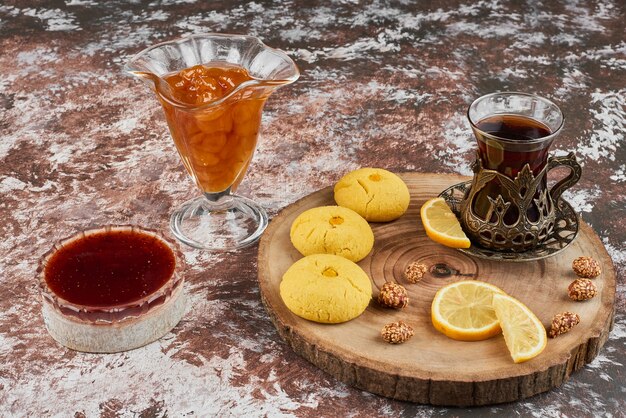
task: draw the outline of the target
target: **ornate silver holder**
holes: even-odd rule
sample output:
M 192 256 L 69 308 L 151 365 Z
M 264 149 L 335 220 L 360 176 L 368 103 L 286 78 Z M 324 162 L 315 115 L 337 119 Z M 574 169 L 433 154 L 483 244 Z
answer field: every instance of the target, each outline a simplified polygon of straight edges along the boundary
M 579 222 L 578 217 L 571 205 L 561 198 L 555 203 L 555 221 L 553 230 L 545 240 L 530 250 L 522 252 L 517 252 L 502 250 L 495 251 L 485 248 L 473 243 L 470 248 L 459 250 L 469 255 L 480 258 L 500 261 L 519 262 L 531 261 L 543 259 L 550 257 L 562 251 L 566 248 L 573 242 L 577 235 L 579 230 Z M 460 220 L 460 206 L 473 181 L 467 181 L 453 185 L 439 194 L 446 202 Z

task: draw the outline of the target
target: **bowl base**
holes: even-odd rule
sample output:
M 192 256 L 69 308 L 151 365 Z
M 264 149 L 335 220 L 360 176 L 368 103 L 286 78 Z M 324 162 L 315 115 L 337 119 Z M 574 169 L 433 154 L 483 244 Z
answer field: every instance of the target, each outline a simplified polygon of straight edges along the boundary
M 95 353 L 112 353 L 125 351 L 141 347 L 162 337 L 176 326 L 186 311 L 186 297 L 182 286 L 179 286 L 164 304 L 136 318 L 130 318 L 117 323 L 103 324 L 97 324 L 81 322 L 62 314 L 45 300 L 42 307 L 44 322 L 49 333 L 59 343 L 69 348 L 77 351 Z

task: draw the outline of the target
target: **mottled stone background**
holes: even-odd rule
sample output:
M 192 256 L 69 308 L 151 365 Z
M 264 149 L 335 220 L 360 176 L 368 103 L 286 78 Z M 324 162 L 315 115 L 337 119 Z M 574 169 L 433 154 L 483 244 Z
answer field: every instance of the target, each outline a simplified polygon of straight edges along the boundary
M 0 416 L 380 416 L 483 415 L 506 416 L 625 416 L 624 364 L 626 360 L 626 142 L 625 135 L 626 75 L 625 4 L 623 0 L 504 1 L 441 0 L 416 2 L 342 1 L 327 2 L 291 1 L 264 2 L 171 0 L 156 2 L 4 0 L 0 5 Z M 146 87 L 121 73 L 122 65 L 132 54 L 154 43 L 187 34 L 213 31 L 251 34 L 290 53 L 302 70 L 301 80 L 270 97 L 258 152 L 240 192 L 258 200 L 273 214 L 299 198 L 336 181 L 346 171 L 363 166 L 383 166 L 392 170 L 468 174 L 475 147 L 463 113 L 471 99 L 495 90 L 519 90 L 548 96 L 562 106 L 567 124 L 555 148 L 558 152 L 576 151 L 585 168 L 584 179 L 565 196 L 600 235 L 618 270 L 618 311 L 612 336 L 597 359 L 562 387 L 522 402 L 480 409 L 443 409 L 397 402 L 355 390 L 337 382 L 294 354 L 279 338 L 261 305 L 256 280 L 256 246 L 231 254 L 214 254 L 184 249 L 189 266 L 187 282 L 194 308 L 167 337 L 142 349 L 116 355 L 89 355 L 63 349 L 48 336 L 42 322 L 34 277 L 37 259 L 55 240 L 86 227 L 108 223 L 134 223 L 166 231 L 173 207 L 198 194 L 182 169 L 158 104 Z

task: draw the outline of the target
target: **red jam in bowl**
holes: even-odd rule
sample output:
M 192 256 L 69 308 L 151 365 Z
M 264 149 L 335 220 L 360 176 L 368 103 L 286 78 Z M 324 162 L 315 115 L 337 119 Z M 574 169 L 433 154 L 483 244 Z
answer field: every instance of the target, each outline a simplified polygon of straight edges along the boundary
M 157 232 L 133 226 L 109 226 L 85 231 L 56 244 L 53 249 L 42 258 L 39 271 L 42 296 L 57 310 L 64 315 L 78 318 L 83 321 L 95 321 L 116 322 L 128 317 L 137 317 L 166 302 L 170 296 L 182 283 L 177 254 L 167 240 Z
M 144 233 L 132 230 L 126 231 L 116 231 L 112 230 L 89 235 L 69 243 L 52 255 L 45 268 L 45 279 L 51 291 L 63 299 L 71 303 L 96 307 L 114 306 L 139 300 L 153 293 L 162 287 L 173 274 L 175 266 L 175 257 L 171 249 L 162 241 Z

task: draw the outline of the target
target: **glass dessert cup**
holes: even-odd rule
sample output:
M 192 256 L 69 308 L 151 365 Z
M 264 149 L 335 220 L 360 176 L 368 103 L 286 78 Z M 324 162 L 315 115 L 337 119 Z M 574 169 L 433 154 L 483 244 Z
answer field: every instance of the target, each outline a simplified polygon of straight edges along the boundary
M 186 299 L 183 288 L 184 280 L 183 272 L 184 268 L 183 257 L 175 243 L 169 240 L 156 231 L 128 225 L 110 225 L 104 227 L 89 229 L 55 243 L 52 248 L 40 258 L 37 275 L 42 302 L 42 313 L 46 327 L 53 338 L 61 344 L 73 350 L 97 353 L 111 353 L 129 350 L 140 347 L 160 338 L 172 329 L 181 320 L 186 308 Z M 164 283 L 141 298 L 117 304 L 104 304 L 100 303 L 95 306 L 68 301 L 62 297 L 60 292 L 54 290 L 46 278 L 50 273 L 51 260 L 62 251 L 86 239 L 109 233 L 130 233 L 139 234 L 149 242 L 153 239 L 170 252 L 175 262 L 173 269 Z
M 185 203 L 172 214 L 170 226 L 174 235 L 185 244 L 201 249 L 230 251 L 247 246 L 255 242 L 266 228 L 268 220 L 265 210 L 252 200 L 234 194 L 248 168 L 256 148 L 263 107 L 268 97 L 279 87 L 295 82 L 300 74 L 294 62 L 282 51 L 270 48 L 254 37 L 237 35 L 205 34 L 192 36 L 155 45 L 135 55 L 125 67 L 127 72 L 147 82 L 154 91 L 164 110 L 169 129 L 185 168 L 204 195 Z M 212 66 L 227 65 L 243 67 L 252 78 L 234 87 L 231 92 L 216 100 L 194 105 L 178 100 L 165 78 L 184 69 L 199 65 Z

